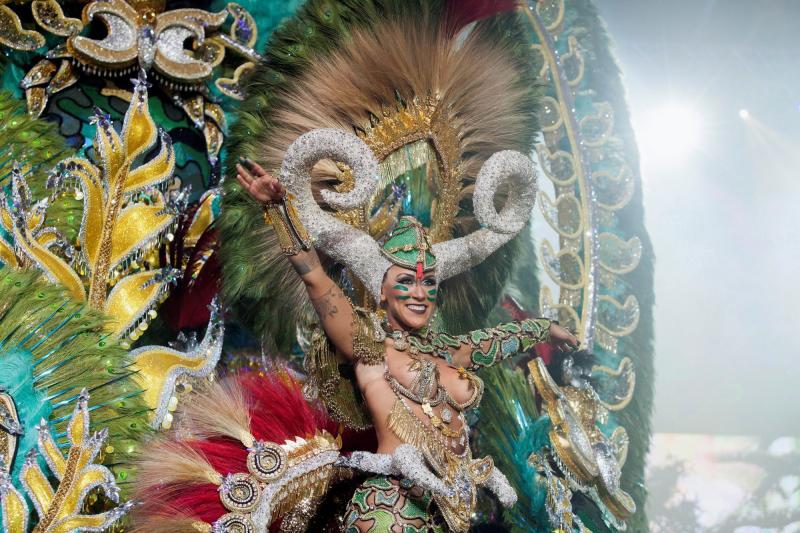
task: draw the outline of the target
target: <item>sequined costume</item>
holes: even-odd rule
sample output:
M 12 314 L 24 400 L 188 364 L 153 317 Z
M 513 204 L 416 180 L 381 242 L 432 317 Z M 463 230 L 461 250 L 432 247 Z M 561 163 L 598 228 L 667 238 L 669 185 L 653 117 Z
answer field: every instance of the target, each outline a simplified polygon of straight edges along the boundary
M 494 467 L 491 457 L 473 459 L 469 443 L 469 429 L 463 412 L 478 407 L 483 391 L 483 382 L 471 371 L 490 366 L 548 339 L 550 321 L 545 319 L 526 320 L 474 331 L 457 336 L 433 332 L 429 327 L 417 332 L 394 331 L 390 333 L 376 327 L 377 318 L 362 310 L 355 315 L 359 334 L 356 364 L 383 365 L 385 378 L 397 397 L 387 422 L 389 428 L 398 438 L 418 449 L 426 462 L 415 465 L 418 470 L 430 468 L 432 474 L 443 482 L 444 491 L 432 491 L 432 497 L 451 531 L 467 531 L 476 504 L 478 485 L 486 485 L 506 505 L 513 504 L 517 497 L 501 472 Z M 460 403 L 455 401 L 440 383 L 438 367 L 423 354 L 451 361 L 452 350 L 468 347 L 472 364 L 469 369 L 458 368 L 459 378 L 469 380 L 472 393 L 467 401 Z M 410 387 L 403 386 L 391 373 L 385 362 L 387 332 L 395 350 L 408 353 L 414 362 L 412 369 L 417 375 Z M 360 457 L 348 464 L 361 470 L 381 472 L 381 460 L 376 457 Z M 354 498 L 347 515 L 363 530 L 369 519 Z M 410 404 L 419 404 L 428 419 L 425 423 L 412 411 Z M 397 234 L 402 236 L 411 223 L 405 219 L 398 226 Z M 397 247 L 407 253 L 421 252 L 414 244 Z M 323 400 L 341 411 L 335 395 Z M 447 426 L 456 418 L 460 421 L 460 431 L 454 431 Z M 382 250 L 392 250 L 395 237 L 390 237 Z M 415 237 L 425 233 L 417 226 Z M 411 480 L 419 478 L 419 473 L 408 476 Z M 463 450 L 456 454 L 454 446 Z
M 436 516 L 433 499 L 430 492 L 417 489 L 402 480 L 384 476 L 375 476 L 364 481 L 356 490 L 349 504 L 344 517 L 345 533 L 358 533 L 363 531 L 380 532 L 399 530 L 405 532 L 422 532 L 439 533 L 444 531 L 441 519 Z
M 501 324 L 490 328 L 475 330 L 463 335 L 449 335 L 445 333 L 434 333 L 429 330 L 421 332 L 419 336 L 409 336 L 409 343 L 420 352 L 433 355 L 450 361 L 450 350 L 465 346 L 469 346 L 471 350 L 471 363 L 470 370 L 476 370 L 493 365 L 515 354 L 522 352 L 529 352 L 536 344 L 547 340 L 547 331 L 551 321 L 545 319 L 526 319 L 521 321 Z M 488 348 L 483 346 L 486 341 L 490 342 Z
M 487 367 L 546 339 L 548 321 L 511 324 L 462 336 L 438 335 L 455 315 L 479 325 L 486 318 L 501 289 L 502 261 L 486 261 L 497 251 L 513 254 L 516 235 L 524 228 L 536 198 L 536 177 L 529 157 L 535 92 L 527 77 L 528 48 L 512 14 L 500 26 L 487 19 L 457 38 L 458 30 L 475 18 L 450 19 L 445 10 L 409 24 L 408 11 L 386 6 L 391 14 L 368 30 L 347 38 L 328 60 L 312 66 L 286 91 L 294 96 L 244 110 L 234 153 L 254 160 L 277 176 L 287 191 L 287 208 L 266 204 L 271 226 L 264 225 L 261 210 L 236 183 L 227 190 L 221 226 L 223 249 L 235 250 L 265 242 L 260 261 L 244 270 L 228 262 L 229 287 L 247 287 L 248 296 L 235 289 L 228 295 L 235 301 L 269 291 L 271 303 L 246 314 L 258 323 L 265 307 L 273 312 L 261 322 L 278 347 L 302 330 L 307 396 L 323 403 L 329 416 L 346 427 L 363 429 L 386 424 L 402 444 L 390 454 L 344 453 L 339 466 L 408 481 L 429 492 L 449 531 L 466 531 L 476 507 L 478 485 L 486 486 L 507 506 L 517 498 L 504 475 L 495 468 L 490 457 L 473 458 L 463 410 L 477 404 L 483 385 L 471 370 Z M 329 272 L 345 267 L 335 278 L 351 302 L 336 301 L 336 313 L 353 312 L 352 356 L 356 365 L 382 365 L 395 332 L 385 330 L 376 314 L 383 276 L 392 264 L 411 269 L 419 276 L 431 271 L 442 288 L 443 325 L 405 348 L 420 358 L 418 370 L 425 376 L 410 399 L 399 392 L 387 420 L 373 421 L 352 370 L 325 326 L 318 302 L 313 304 L 320 323 L 308 325 L 313 299 L 281 255 L 303 253 L 310 241 L 322 255 Z M 459 377 L 474 395 L 468 402 L 450 402 L 425 360 L 442 355 L 448 344 L 469 354 Z M 403 204 L 404 191 L 411 187 L 430 195 L 426 203 Z M 457 285 L 480 288 L 483 304 L 456 295 Z M 490 100 L 480 97 L 480 87 L 494 87 L 506 96 Z M 377 367 L 386 384 L 401 390 L 387 368 Z M 387 63 L 387 53 L 396 56 L 398 68 L 375 69 L 373 65 Z M 495 72 L 468 66 L 482 56 Z M 410 86 L 403 62 L 421 78 Z M 499 3 L 479 17 L 515 7 Z M 262 123 L 266 111 L 279 113 L 281 120 Z M 439 64 L 423 64 L 431 54 L 441 58 Z

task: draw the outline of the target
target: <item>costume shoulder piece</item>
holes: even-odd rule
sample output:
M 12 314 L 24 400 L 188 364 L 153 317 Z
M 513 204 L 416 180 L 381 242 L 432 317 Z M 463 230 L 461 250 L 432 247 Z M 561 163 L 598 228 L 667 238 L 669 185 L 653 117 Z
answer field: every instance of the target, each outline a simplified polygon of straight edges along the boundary
M 300 385 L 283 368 L 271 371 L 232 376 L 206 385 L 191 404 L 185 403 L 177 414 L 181 423 L 181 430 L 163 434 L 161 438 L 148 444 L 148 453 L 142 454 L 136 484 L 136 498 L 142 502 L 135 510 L 135 531 L 153 533 L 213 532 L 222 531 L 250 532 L 275 530 L 288 531 L 322 531 L 309 525 L 322 499 L 332 484 L 349 473 L 337 467 L 342 441 L 335 424 L 316 406 L 305 401 Z
M 496 151 L 511 149 L 529 153 L 537 126 L 535 114 L 538 87 L 532 79 L 538 70 L 517 13 L 507 13 L 478 21 L 461 15 L 456 2 L 431 1 L 334 3 L 312 0 L 299 9 L 298 14 L 275 32 L 264 53 L 269 61 L 254 72 L 248 98 L 231 133 L 230 155 L 249 157 L 276 174 L 292 142 L 312 129 L 329 128 L 356 134 L 374 155 L 378 167 L 367 199 L 352 165 L 330 154 L 310 163 L 310 193 L 321 202 L 322 211 L 380 241 L 402 216 L 413 215 L 430 231 L 432 245 L 476 231 L 478 224 L 471 200 L 479 170 Z M 281 253 L 273 231 L 264 225 L 259 206 L 229 182 L 220 223 L 225 298 L 234 303 L 242 320 L 255 332 L 284 350 L 294 340 L 297 323 L 309 309 L 304 290 Z M 443 285 L 442 320 L 453 331 L 482 326 L 510 271 L 516 245 L 513 240 L 479 266 Z M 336 195 L 362 195 L 357 202 L 336 202 Z M 471 293 L 471 280 L 480 278 L 483 291 Z M 355 281 L 350 277 L 342 282 L 346 288 Z
M 306 396 L 320 399 L 324 404 L 331 418 L 349 428 L 364 429 L 372 426 L 371 418 L 366 409 L 362 395 L 356 383 L 351 363 L 343 361 L 326 335 L 319 329 L 315 329 L 305 357 L 304 368 L 308 375 L 308 379 L 305 385 Z M 353 339 L 354 359 L 360 363 L 373 365 L 383 363 L 385 352 L 383 341 L 385 336 L 375 314 L 362 308 L 356 307 L 353 314 Z

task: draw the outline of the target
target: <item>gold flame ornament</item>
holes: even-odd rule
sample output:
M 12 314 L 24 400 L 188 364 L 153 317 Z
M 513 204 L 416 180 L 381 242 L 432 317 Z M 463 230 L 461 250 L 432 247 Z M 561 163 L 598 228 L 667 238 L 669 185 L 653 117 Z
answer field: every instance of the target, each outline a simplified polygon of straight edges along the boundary
M 34 505 L 38 521 L 33 530 L 44 533 L 64 533 L 76 531 L 104 531 L 126 514 L 132 505 L 130 502 L 98 514 L 82 514 L 87 495 L 98 489 L 111 501 L 119 503 L 119 490 L 109 469 L 94 463 L 107 437 L 107 429 L 90 435 L 89 424 L 88 394 L 84 388 L 80 396 L 67 429 L 70 447 L 66 455 L 61 452 L 44 419 L 38 427 L 38 449 L 52 474 L 49 478 L 39 465 L 36 452 L 31 450 L 19 475 L 19 481 L 23 491 Z M 15 487 L 8 473 L 0 468 L 0 504 L 2 508 L 4 531 L 8 533 L 27 533 L 28 527 L 29 507 L 21 491 Z M 54 477 L 57 481 L 57 488 L 53 488 L 50 481 Z
M 77 242 L 73 245 L 65 242 L 55 229 L 42 227 L 49 198 L 31 205 L 27 184 L 18 169 L 12 176 L 12 202 L 4 201 L 0 207 L 0 223 L 14 238 L 13 250 L 8 244 L 0 245 L 0 255 L 5 263 L 21 268 L 32 264 L 40 269 L 51 282 L 63 284 L 73 296 L 110 315 L 112 332 L 119 337 L 129 335 L 135 341 L 154 314 L 154 306 L 167 295 L 171 283 L 180 271 L 160 264 L 159 247 L 174 238 L 171 231 L 175 224 L 180 202 L 184 200 L 185 191 L 169 199 L 166 190 L 174 171 L 175 155 L 169 137 L 158 130 L 149 112 L 145 78 L 143 73 L 135 83 L 134 96 L 119 134 L 106 115 L 98 114 L 94 118 L 97 129 L 94 147 L 99 160 L 97 165 L 85 158 L 72 157 L 57 163 L 47 183 L 54 191 L 52 198 L 64 191 L 73 191 L 83 202 L 83 215 Z M 155 145 L 160 136 L 160 150 L 147 163 L 139 163 Z
M 175 155 L 169 136 L 158 130 L 149 112 L 146 80 L 143 72 L 135 83 L 133 97 L 119 133 L 108 118 L 99 112 L 93 120 L 97 128 L 94 146 L 98 164 L 85 158 L 71 157 L 58 163 L 47 180 L 52 195 L 35 203 L 19 165 L 13 167 L 10 198 L 0 192 L 0 226 L 11 239 L 10 244 L 0 238 L 0 260 L 16 269 L 39 268 L 49 281 L 64 286 L 73 297 L 108 315 L 111 334 L 136 341 L 156 314 L 155 308 L 168 294 L 172 283 L 185 268 L 193 272 L 203 266 L 178 257 L 178 265 L 168 265 L 169 248 L 179 213 L 186 211 L 188 191 L 168 192 L 175 164 Z M 153 412 L 151 425 L 169 429 L 178 400 L 176 389 L 190 390 L 192 380 L 210 375 L 220 357 L 224 332 L 217 304 L 212 302 L 211 319 L 202 342 L 190 342 L 180 350 L 164 346 L 144 346 L 130 353 L 136 379 L 145 391 L 144 399 Z M 73 194 L 83 202 L 82 220 L 76 243 L 69 243 L 57 229 L 45 226 L 48 205 L 63 193 Z M 210 190 L 203 198 L 185 232 L 184 246 L 195 247 L 203 232 L 213 221 L 216 192 Z M 160 136 L 159 151 L 143 162 L 156 146 Z
M 262 58 L 254 49 L 258 35 L 255 21 L 248 11 L 234 3 L 229 3 L 223 11 L 216 13 L 194 8 L 187 8 L 164 11 L 164 1 L 120 0 L 95 0 L 84 5 L 81 19 L 67 18 L 55 0 L 34 0 L 30 6 L 38 27 L 53 35 L 66 38 L 63 42 L 45 53 L 43 58 L 30 69 L 19 85 L 25 91 L 29 114 L 39 116 L 44 112 L 49 98 L 77 82 L 82 73 L 107 79 L 128 75 L 140 69 L 149 73 L 173 99 L 205 136 L 209 160 L 215 164 L 224 139 L 225 123 L 223 109 L 206 98 L 208 91 L 206 83 L 211 81 L 222 94 L 239 101 L 244 98 L 243 83 Z M 41 33 L 23 28 L 20 19 L 10 6 L 4 5 L 0 7 L 0 44 L 16 50 L 33 51 L 46 45 Z M 94 21 L 100 21 L 106 28 L 105 36 L 98 40 L 82 34 Z M 230 26 L 227 32 L 221 28 L 230 20 Z M 232 55 L 235 60 L 222 63 Z M 188 40 L 190 48 L 184 47 Z
M 5 192 L 0 192 L 0 227 L 12 238 L 13 246 L 0 239 L 0 259 L 6 265 L 18 270 L 27 268 L 41 262 L 48 266 L 47 273 L 57 272 L 59 274 L 46 276 L 52 281 L 64 280 L 64 285 L 69 288 L 80 285 L 80 278 L 54 254 L 57 248 L 63 252 L 70 247 L 61 234 L 54 228 L 45 226 L 46 213 L 49 202 L 48 198 L 33 203 L 31 192 L 18 164 L 14 163 L 11 173 L 11 198 L 9 199 Z
M 198 343 L 195 337 L 186 338 L 182 333 L 175 344 L 182 344 L 181 350 L 164 346 L 146 346 L 135 349 L 130 354 L 136 372 L 135 378 L 145 392 L 143 396 L 146 403 L 153 411 L 150 424 L 155 429 L 168 429 L 172 426 L 173 413 L 177 408 L 180 395 L 177 390 L 182 390 L 184 395 L 191 393 L 193 380 L 207 377 L 213 379 L 212 373 L 221 356 L 224 337 L 224 325 L 216 297 L 210 305 L 210 319 L 203 339 Z

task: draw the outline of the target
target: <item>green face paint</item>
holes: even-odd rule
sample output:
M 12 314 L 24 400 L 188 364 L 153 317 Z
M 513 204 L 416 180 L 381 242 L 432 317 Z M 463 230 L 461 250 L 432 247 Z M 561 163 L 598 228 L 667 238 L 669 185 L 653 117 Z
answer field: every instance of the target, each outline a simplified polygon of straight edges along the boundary
M 401 293 L 407 293 L 411 290 L 407 286 L 399 284 L 392 287 L 395 291 L 395 297 L 400 300 L 406 300 L 410 298 L 410 295 Z
M 438 289 L 434 288 L 427 291 L 428 296 L 427 300 L 431 302 L 435 302 L 437 298 Z

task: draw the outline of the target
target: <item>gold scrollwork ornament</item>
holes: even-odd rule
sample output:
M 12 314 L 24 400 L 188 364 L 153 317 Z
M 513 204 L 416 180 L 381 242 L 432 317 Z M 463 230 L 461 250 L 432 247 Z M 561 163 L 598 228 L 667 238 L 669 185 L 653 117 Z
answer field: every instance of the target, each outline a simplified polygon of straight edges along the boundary
M 129 502 L 98 514 L 83 514 L 86 495 L 98 489 L 111 501 L 117 503 L 119 490 L 110 469 L 94 462 L 106 440 L 107 429 L 91 435 L 89 428 L 88 395 L 84 389 L 79 397 L 67 429 L 69 445 L 66 455 L 60 450 L 44 420 L 36 429 L 38 433 L 38 449 L 52 473 L 50 477 L 40 468 L 35 449 L 27 456 L 19 475 L 19 481 L 24 491 L 17 490 L 7 473 L 0 469 L 0 503 L 2 507 L 4 531 L 8 533 L 27 533 L 29 509 L 23 493 L 31 500 L 38 517 L 37 531 L 65 532 L 82 530 L 103 531 L 110 527 L 129 511 L 133 503 Z M 51 479 L 56 479 L 58 484 L 55 490 L 51 484 Z
M 550 438 L 554 458 L 565 476 L 589 495 L 596 493 L 600 502 L 619 520 L 625 520 L 636 512 L 636 506 L 631 496 L 620 487 L 619 482 L 627 446 L 622 433 L 624 429 L 619 427 L 612 439 L 607 439 L 597 426 L 606 411 L 596 394 L 591 388 L 559 387 L 551 377 L 542 359 L 537 358 L 528 364 L 532 384 L 535 392 L 541 396 L 544 407 L 552 423 Z M 624 449 L 618 449 L 622 444 L 626 444 Z
M 112 78 L 130 75 L 138 69 L 146 71 L 167 92 L 180 99 L 199 97 L 207 107 L 217 105 L 207 101 L 206 82 L 213 82 L 222 93 L 234 99 L 243 99 L 246 79 L 262 58 L 254 49 L 258 34 L 257 25 L 252 16 L 238 4 L 231 3 L 221 12 L 211 12 L 195 8 L 184 8 L 165 11 L 165 2 L 142 0 L 93 0 L 84 5 L 81 19 L 67 18 L 56 0 L 34 0 L 31 5 L 32 14 L 39 28 L 65 40 L 45 53 L 45 59 L 35 65 L 22 82 L 30 115 L 39 116 L 45 111 L 49 98 L 78 81 L 80 74 Z M 32 51 L 45 47 L 46 41 L 41 32 L 24 28 L 16 11 L 21 6 L 0 5 L 0 44 L 17 50 Z M 216 164 L 224 139 L 224 126 L 214 113 L 200 113 L 199 120 L 187 112 L 206 138 L 208 155 L 212 164 Z M 106 35 L 98 40 L 82 31 L 97 19 L 106 27 Z M 227 51 L 233 52 L 230 66 L 222 66 Z M 52 73 L 55 58 L 61 60 L 57 73 Z M 229 20 L 233 20 L 229 30 L 225 32 L 222 26 Z M 187 41 L 191 43 L 191 49 L 186 48 Z

